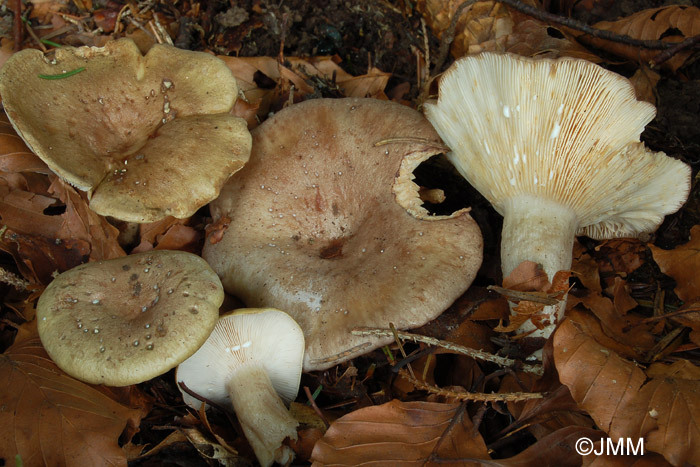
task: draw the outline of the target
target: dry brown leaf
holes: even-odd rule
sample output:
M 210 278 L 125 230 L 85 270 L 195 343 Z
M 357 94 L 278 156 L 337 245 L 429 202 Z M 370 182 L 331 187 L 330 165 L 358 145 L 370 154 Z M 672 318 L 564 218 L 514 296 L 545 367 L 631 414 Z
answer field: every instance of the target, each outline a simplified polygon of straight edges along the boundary
M 73 239 L 60 241 L 36 235 L 29 235 L 7 229 L 0 239 L 0 250 L 7 252 L 13 257 L 21 274 L 33 284 L 41 284 L 46 285 L 52 281 L 55 273 L 60 273 L 86 262 L 91 247 L 85 240 Z
M 490 459 L 480 434 L 474 430 L 469 416 L 460 410 L 461 404 L 445 404 L 426 402 L 402 402 L 395 400 L 382 405 L 364 408 L 350 413 L 332 423 L 326 434 L 316 445 L 311 456 L 315 466 L 326 466 L 359 465 L 364 462 L 385 465 L 407 466 L 466 465 L 456 460 L 465 458 Z M 441 462 L 432 461 L 432 455 L 439 457 Z
M 2 183 L 0 178 L 0 218 L 3 224 L 13 231 L 29 235 L 42 236 L 53 239 L 59 238 L 58 234 L 61 228 L 62 222 L 59 216 L 46 216 L 43 210 L 57 203 L 56 199 L 26 191 L 17 189 L 13 189 Z
M 697 395 L 700 391 L 700 369 L 690 370 L 686 363 L 670 365 L 656 364 L 646 372 L 630 361 L 624 359 L 611 350 L 599 344 L 570 319 L 566 319 L 554 334 L 554 358 L 562 383 L 566 385 L 577 402 L 614 441 L 623 438 L 632 438 L 633 442 L 641 437 L 645 438 L 644 449 L 662 454 L 672 465 L 700 464 L 700 450 L 696 449 L 700 442 L 700 399 Z
M 9 134 L 3 133 L 0 128 L 0 171 L 7 172 L 20 172 L 31 171 L 45 173 L 49 173 L 50 171 L 44 162 L 31 152 L 26 146 L 19 136 L 14 132 Z
M 638 100 L 642 100 L 651 103 L 652 105 L 656 105 L 657 99 L 656 87 L 661 78 L 661 75 L 644 64 L 642 64 L 632 77 L 629 78 L 635 90 L 635 94 Z
M 527 56 L 548 53 L 554 56 L 563 55 L 584 58 L 593 61 L 601 61 L 598 57 L 592 54 L 579 44 L 567 38 L 565 31 L 557 31 L 566 37 L 562 39 L 550 33 L 553 28 L 549 25 L 531 17 L 509 9 L 503 3 L 491 1 L 478 1 L 464 11 L 457 22 L 456 33 L 451 49 L 452 56 L 456 58 L 485 51 L 511 52 Z M 440 38 L 449 25 L 456 10 L 463 0 L 419 0 L 415 8 L 420 12 L 435 35 Z M 525 3 L 531 6 L 538 6 L 536 2 L 526 0 Z
M 68 376 L 59 370 L 46 354 L 37 338 L 13 345 L 0 358 L 0 398 L 5 409 L 0 411 L 0 458 L 13 459 L 19 454 L 25 466 L 47 465 L 84 466 L 93 465 L 126 466 L 126 456 L 118 444 L 119 437 L 127 424 L 137 426 L 147 410 L 142 408 L 134 409 L 121 405 L 94 388 Z
M 606 273 L 611 272 L 615 274 L 630 274 L 645 263 L 646 255 L 646 245 L 638 239 L 613 239 L 605 241 L 596 247 L 596 250 L 603 259 L 599 260 L 599 268 L 601 273 Z
M 573 275 L 580 280 L 586 289 L 595 292 L 602 292 L 602 289 L 600 281 L 600 274 L 597 262 L 590 256 L 578 242 L 575 242 L 573 259 L 571 269 Z
M 690 241 L 683 245 L 678 246 L 672 250 L 664 250 L 653 245 L 649 245 L 655 261 L 659 266 L 662 272 L 672 277 L 676 282 L 675 293 L 682 300 L 686 302 L 693 301 L 700 298 L 700 274 L 697 273 L 700 268 L 700 225 L 695 225 L 690 232 Z
M 628 455 L 624 456 L 616 455 L 608 455 L 604 453 L 601 455 L 590 455 L 583 458 L 583 467 L 669 467 L 672 465 L 659 454 L 646 451 L 644 456 L 640 456 Z M 599 444 L 593 449 L 597 452 L 601 452 L 601 448 Z
M 595 335 L 601 344 L 628 358 L 644 361 L 645 356 L 656 344 L 656 338 L 653 333 L 654 323 L 644 323 L 641 317 L 631 314 L 623 316 L 617 312 L 611 300 L 606 297 L 591 293 L 583 297 L 569 296 L 569 303 L 572 307 L 567 310 L 566 314 L 573 319 L 590 335 Z M 590 310 L 593 314 L 583 311 L 583 307 Z
M 315 90 L 306 82 L 312 77 L 322 78 L 329 81 L 334 80 L 335 84 L 344 92 L 345 97 L 375 97 L 386 98 L 383 93 L 391 74 L 383 72 L 375 68 L 370 69 L 366 75 L 354 77 L 346 72 L 333 61 L 333 57 L 317 57 L 306 59 L 291 57 L 285 57 L 285 63 L 289 63 L 289 67 L 280 65 L 276 58 L 270 57 L 239 57 L 219 56 L 232 71 L 249 104 L 256 108 L 258 116 L 262 118 L 278 103 L 272 102 L 275 98 L 279 99 L 283 96 L 276 87 L 262 87 L 258 85 L 261 75 L 275 83 L 285 81 L 294 85 L 294 95 L 298 97 L 310 94 Z
M 111 224 L 103 217 L 89 209 L 88 202 L 84 193 L 78 191 L 59 178 L 54 176 L 54 180 L 49 189 L 50 193 L 55 194 L 66 206 L 66 212 L 61 215 L 62 223 L 56 237 L 62 239 L 76 239 L 85 241 L 90 244 L 90 260 L 97 261 L 125 256 L 125 253 L 118 242 L 119 230 Z
M 644 10 L 616 21 L 605 21 L 594 24 L 595 28 L 629 36 L 637 39 L 650 40 L 663 40 L 667 42 L 676 43 L 700 34 L 700 9 L 692 6 L 675 5 L 664 7 Z M 581 35 L 578 40 L 623 57 L 643 63 L 648 63 L 661 51 L 630 46 L 622 43 L 609 41 L 585 35 Z M 673 58 L 665 62 L 662 66 L 674 71 L 681 67 L 691 55 L 693 51 L 688 50 L 677 53 Z
M 613 302 L 615 310 L 619 315 L 623 316 L 627 314 L 627 312 L 637 307 L 638 305 L 637 301 L 632 298 L 628 290 L 626 281 L 621 278 L 616 276 L 612 287 L 607 290 L 613 298 Z
M 504 467 L 547 465 L 556 465 L 561 466 L 572 465 L 580 465 L 581 456 L 576 453 L 575 444 L 579 439 L 584 437 L 596 441 L 606 435 L 602 432 L 594 429 L 577 426 L 569 426 L 558 430 L 544 437 L 520 453 L 510 458 L 498 460 L 499 464 Z

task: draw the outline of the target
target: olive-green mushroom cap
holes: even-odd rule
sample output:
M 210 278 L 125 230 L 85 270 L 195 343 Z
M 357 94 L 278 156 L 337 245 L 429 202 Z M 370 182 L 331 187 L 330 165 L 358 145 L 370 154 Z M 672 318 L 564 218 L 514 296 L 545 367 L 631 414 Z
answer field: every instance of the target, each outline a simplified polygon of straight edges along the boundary
M 37 307 L 38 331 L 45 349 L 54 362 L 69 375 L 88 383 L 121 386 L 139 383 L 155 377 L 171 369 L 194 353 L 206 340 L 217 322 L 219 309 L 224 297 L 222 285 L 214 271 L 198 256 L 186 252 L 162 250 L 147 252 L 110 260 L 84 264 L 61 274 L 48 286 L 39 299 Z
M 237 97 L 238 90 L 234 76 L 222 61 L 206 53 L 187 51 L 164 45 L 155 45 L 144 57 L 132 40 L 124 39 L 108 43 L 105 47 L 60 48 L 46 55 L 37 50 L 29 49 L 13 54 L 0 71 L 0 93 L 10 121 L 31 149 L 59 176 L 73 185 L 91 193 L 91 208 L 100 214 L 135 222 L 151 222 L 167 216 L 187 217 L 217 196 L 223 183 L 245 164 L 249 156 L 251 140 L 244 120 L 229 114 Z

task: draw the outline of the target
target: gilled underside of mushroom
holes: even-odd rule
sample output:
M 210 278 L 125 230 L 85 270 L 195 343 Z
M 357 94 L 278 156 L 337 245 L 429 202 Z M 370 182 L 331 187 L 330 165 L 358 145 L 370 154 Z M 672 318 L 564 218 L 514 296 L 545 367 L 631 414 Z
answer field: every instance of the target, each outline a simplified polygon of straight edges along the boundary
M 690 184 L 690 168 L 681 162 L 646 148 L 639 141 L 640 133 L 655 114 L 654 106 L 637 100 L 630 81 L 590 62 L 574 59 L 532 59 L 509 54 L 482 53 L 460 59 L 441 77 L 439 102 L 426 104 L 426 115 L 451 150 L 447 156 L 464 177 L 504 216 L 501 250 L 503 277 L 507 276 L 523 261 L 539 262 L 551 282 L 557 272 L 571 268 L 574 235 L 586 235 L 599 239 L 633 236 L 655 230 L 666 215 L 676 211 L 687 198 Z M 564 303 L 544 310 L 550 317 L 544 329 L 536 329 L 537 334 L 546 337 L 552 333 Z M 536 330 L 529 320 L 522 331 Z

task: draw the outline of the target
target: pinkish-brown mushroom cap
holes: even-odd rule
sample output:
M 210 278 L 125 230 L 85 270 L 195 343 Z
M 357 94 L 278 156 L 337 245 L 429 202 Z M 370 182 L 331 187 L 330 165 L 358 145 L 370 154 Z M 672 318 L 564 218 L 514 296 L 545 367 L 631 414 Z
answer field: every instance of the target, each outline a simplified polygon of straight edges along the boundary
M 249 307 L 275 307 L 290 313 L 304 331 L 306 341 L 305 370 L 322 369 L 367 352 L 391 340 L 350 334 L 355 327 L 418 327 L 440 314 L 471 284 L 482 259 L 482 239 L 476 223 L 464 210 L 449 217 L 430 217 L 420 205 L 417 186 L 411 181 L 413 169 L 422 161 L 441 152 L 438 136 L 421 114 L 405 106 L 371 99 L 319 99 L 285 108 L 253 131 L 253 152 L 248 165 L 225 185 L 219 198 L 211 204 L 214 219 L 232 219 L 220 242 L 207 241 L 203 256 L 219 274 L 226 290 L 241 297 Z
M 234 77 L 222 61 L 206 53 L 186 51 L 163 45 L 155 45 L 144 57 L 132 41 L 125 39 L 108 43 L 105 47 L 63 47 L 46 56 L 38 50 L 28 49 L 11 56 L 0 72 L 0 93 L 9 118 L 20 135 L 34 152 L 60 177 L 79 188 L 92 193 L 91 208 L 101 214 L 137 222 L 151 222 L 167 216 L 186 217 L 217 196 L 222 184 L 246 162 L 250 151 L 250 136 L 244 121 L 229 114 L 239 92 Z

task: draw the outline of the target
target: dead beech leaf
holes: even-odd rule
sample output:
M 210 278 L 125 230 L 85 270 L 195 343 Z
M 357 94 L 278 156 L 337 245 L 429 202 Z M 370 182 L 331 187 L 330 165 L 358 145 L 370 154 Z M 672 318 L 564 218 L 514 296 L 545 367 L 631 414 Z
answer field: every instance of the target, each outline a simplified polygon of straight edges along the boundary
M 0 181 L 0 218 L 3 224 L 13 231 L 31 235 L 42 236 L 53 239 L 59 238 L 58 233 L 61 228 L 62 223 L 59 216 L 46 216 L 43 211 L 56 203 L 56 199 L 27 191 L 9 188 Z
M 7 252 L 12 256 L 21 274 L 33 284 L 42 284 L 46 285 L 52 281 L 54 273 L 60 273 L 84 263 L 88 257 L 90 246 L 85 240 L 71 239 L 57 242 L 55 239 L 37 235 L 29 235 L 7 229 L 0 239 L 0 250 Z
M 220 56 L 230 69 L 237 79 L 239 86 L 249 104 L 256 107 L 258 117 L 264 117 L 275 103 L 271 102 L 277 95 L 275 86 L 267 87 L 258 86 L 258 82 L 261 75 L 274 83 L 286 81 L 294 85 L 294 96 L 312 94 L 315 90 L 306 82 L 313 78 L 321 78 L 329 81 L 333 80 L 336 85 L 342 90 L 345 97 L 365 97 L 386 98 L 383 93 L 391 74 L 383 72 L 375 68 L 370 69 L 367 74 L 360 76 L 353 76 L 347 73 L 334 62 L 332 57 L 325 56 L 305 59 L 294 57 L 285 57 L 285 61 L 290 67 L 282 65 L 273 57 L 240 57 Z
M 607 290 L 613 298 L 613 302 L 616 312 L 620 315 L 625 315 L 629 311 L 638 306 L 638 304 L 630 294 L 627 288 L 626 280 L 616 276 L 612 287 Z
M 545 465 L 580 465 L 581 456 L 576 453 L 575 444 L 579 439 L 584 437 L 590 439 L 595 442 L 606 435 L 602 432 L 591 428 L 587 428 L 579 426 L 569 426 L 558 430 L 538 440 L 537 442 L 518 454 L 510 458 L 498 460 L 499 465 L 505 467 Z
M 119 230 L 108 222 L 104 217 L 99 215 L 90 209 L 85 194 L 76 190 L 58 177 L 55 177 L 49 189 L 50 193 L 55 194 L 66 206 L 66 211 L 61 216 L 62 224 L 55 237 L 62 239 L 77 239 L 87 241 L 91 247 L 90 252 L 90 260 L 95 261 L 117 258 L 126 255 L 118 242 Z
M 566 315 L 572 318 L 588 335 L 595 335 L 599 343 L 627 358 L 643 361 L 646 355 L 656 344 L 656 338 L 653 333 L 654 323 L 644 323 L 642 318 L 633 314 L 622 315 L 617 312 L 611 300 L 598 294 L 590 294 L 583 297 L 569 296 L 569 302 L 573 306 L 566 311 Z M 581 308 L 585 308 L 593 313 L 588 313 Z
M 696 448 L 700 442 L 700 369 L 691 370 L 682 362 L 672 365 L 654 364 L 646 373 L 638 366 L 598 343 L 570 319 L 565 319 L 554 334 L 554 358 L 561 382 L 568 387 L 574 399 L 615 442 L 620 438 L 645 439 L 644 449 L 660 453 L 673 465 L 691 464 L 696 465 L 700 463 L 700 451 Z
M 601 273 L 612 273 L 605 276 L 620 275 L 627 275 L 632 273 L 647 261 L 647 248 L 646 244 L 637 239 L 612 239 L 604 241 L 595 248 L 599 269 Z
M 19 454 L 25 466 L 47 465 L 84 466 L 93 465 L 126 466 L 125 454 L 118 444 L 118 438 L 128 423 L 137 427 L 146 410 L 134 409 L 121 405 L 94 388 L 70 377 L 58 369 L 45 352 L 38 339 L 30 339 L 14 345 L 0 356 L 0 396 L 4 409 L 0 411 L 0 458 L 13 459 Z
M 50 171 L 44 162 L 31 152 L 26 146 L 19 136 L 15 134 L 4 134 L 0 131 L 0 171 L 9 172 L 20 172 L 29 171 L 45 173 L 49 173 Z
M 642 64 L 632 77 L 629 78 L 635 90 L 635 94 L 638 100 L 642 100 L 651 103 L 652 105 L 656 105 L 657 97 L 656 87 L 661 78 L 661 75 L 644 64 Z
M 678 297 L 685 302 L 693 301 L 700 297 L 700 275 L 697 273 L 700 268 L 700 225 L 695 225 L 690 232 L 690 241 L 671 250 L 664 250 L 653 245 L 649 245 L 655 262 L 658 264 L 662 272 L 672 277 L 676 282 L 675 292 Z
M 394 400 L 385 404 L 364 408 L 350 413 L 333 422 L 323 438 L 316 443 L 311 459 L 315 466 L 333 465 L 338 466 L 371 463 L 375 465 L 418 466 L 455 465 L 459 463 L 458 459 L 470 458 L 490 460 L 484 441 L 479 433 L 474 430 L 469 416 L 460 410 L 461 404 L 446 404 L 427 402 L 403 402 Z M 439 464 L 431 460 L 432 454 L 441 459 Z
M 700 34 L 700 9 L 692 6 L 676 5 L 644 10 L 616 21 L 605 21 L 596 23 L 593 27 L 644 40 L 662 40 L 673 43 L 677 43 L 694 36 Z M 582 35 L 578 38 L 583 42 L 623 57 L 643 63 L 649 63 L 661 51 L 631 46 L 617 42 L 612 42 L 586 35 Z M 673 58 L 664 63 L 662 67 L 675 71 L 683 65 L 692 53 L 691 49 L 677 53 Z
M 500 2 L 488 1 L 478 1 L 463 11 L 457 22 L 455 37 L 451 47 L 451 56 L 458 58 L 468 54 L 474 54 L 484 51 L 510 52 L 527 56 L 548 53 L 554 56 L 564 55 L 582 58 L 598 62 L 599 58 L 588 51 L 578 43 L 566 37 L 568 33 L 564 30 L 558 31 L 564 38 L 549 33 L 554 27 L 508 8 Z M 416 9 L 420 12 L 435 35 L 440 39 L 448 26 L 462 0 L 419 0 L 416 4 Z M 538 7 L 537 1 L 525 0 L 527 5 Z

